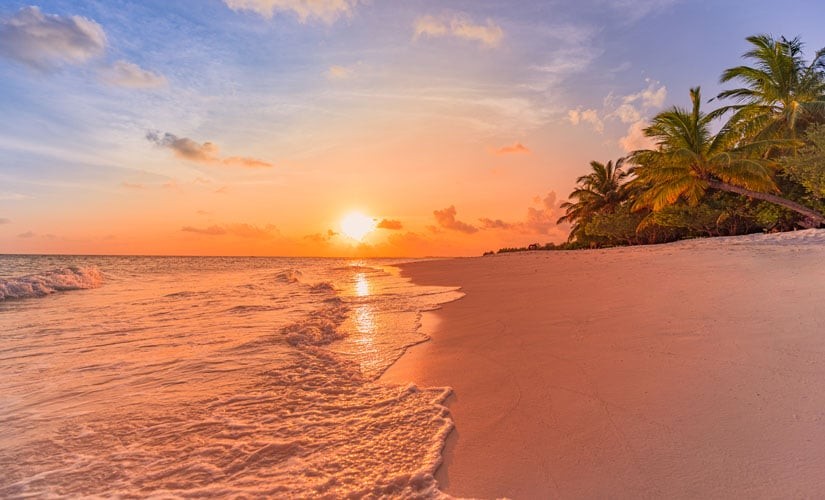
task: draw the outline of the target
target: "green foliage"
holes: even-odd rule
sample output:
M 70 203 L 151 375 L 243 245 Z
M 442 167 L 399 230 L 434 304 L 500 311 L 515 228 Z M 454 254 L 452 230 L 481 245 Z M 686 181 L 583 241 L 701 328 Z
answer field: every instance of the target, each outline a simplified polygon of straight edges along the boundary
M 578 178 L 576 188 L 569 196 L 570 201 L 561 204 L 561 208 L 565 210 L 565 215 L 558 219 L 558 223 L 567 222 L 572 225 L 569 241 L 584 242 L 586 238 L 585 227 L 594 215 L 600 213 L 610 213 L 614 211 L 625 202 L 628 196 L 628 192 L 625 188 L 625 180 L 630 173 L 623 170 L 624 159 L 620 158 L 615 163 L 608 161 L 606 165 L 596 161 L 590 162 L 592 172 Z
M 799 38 L 789 40 L 783 37 L 778 39 L 763 34 L 747 37 L 752 48 L 742 56 L 751 62 L 751 66 L 743 65 L 727 69 L 722 73 L 721 82 L 737 81 L 743 83 L 743 87 L 724 91 L 717 97 L 732 99 L 738 103 L 721 109 L 734 111 L 733 121 L 740 123 L 749 138 L 759 140 L 770 138 L 794 138 L 799 130 L 803 130 L 808 124 L 822 120 L 825 115 L 825 49 L 818 50 L 811 61 L 806 64 L 803 58 L 803 44 Z
M 805 135 L 805 145 L 797 151 L 797 155 L 789 155 L 781 159 L 780 163 L 789 176 L 806 188 L 811 195 L 818 198 L 825 198 L 825 125 L 816 125 L 810 126 Z
M 586 225 L 584 229 L 584 233 L 589 241 L 602 245 L 606 244 L 608 245 L 633 244 L 637 242 L 637 228 L 644 217 L 643 214 L 631 212 L 629 206 L 624 205 L 612 213 L 600 213 L 594 214 L 590 221 Z

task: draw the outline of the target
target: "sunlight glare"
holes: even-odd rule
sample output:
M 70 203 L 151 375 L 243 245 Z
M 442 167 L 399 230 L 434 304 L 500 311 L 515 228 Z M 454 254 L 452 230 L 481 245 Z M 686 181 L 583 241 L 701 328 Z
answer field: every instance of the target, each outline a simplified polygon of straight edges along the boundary
M 376 223 L 374 219 L 359 212 L 351 212 L 343 217 L 340 223 L 341 231 L 343 234 L 357 241 L 361 241 L 366 235 L 374 230 L 376 226 Z

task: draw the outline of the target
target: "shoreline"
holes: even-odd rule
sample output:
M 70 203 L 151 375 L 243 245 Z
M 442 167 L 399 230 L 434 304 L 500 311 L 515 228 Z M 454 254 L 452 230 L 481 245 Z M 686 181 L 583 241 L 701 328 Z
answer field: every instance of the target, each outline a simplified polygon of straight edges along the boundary
M 447 439 L 436 476 L 441 490 L 450 495 L 489 498 L 628 496 L 811 496 L 825 488 L 821 450 L 825 445 L 825 395 L 816 390 L 825 373 L 825 337 L 816 334 L 825 327 L 825 316 L 818 308 L 825 291 L 825 230 L 694 240 L 661 245 L 564 252 L 530 252 L 489 257 L 419 262 L 401 265 L 403 275 L 422 285 L 460 286 L 466 297 L 422 314 L 422 330 L 431 340 L 412 347 L 383 374 L 379 381 L 454 388 L 447 402 L 455 427 Z

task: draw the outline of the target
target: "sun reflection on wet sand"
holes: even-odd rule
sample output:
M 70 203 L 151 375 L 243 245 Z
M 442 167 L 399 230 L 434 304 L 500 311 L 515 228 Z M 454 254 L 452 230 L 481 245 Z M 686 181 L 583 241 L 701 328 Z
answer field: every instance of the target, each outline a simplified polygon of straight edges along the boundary
M 376 323 L 373 308 L 369 305 L 360 305 L 355 311 L 354 315 L 356 327 L 359 333 L 366 335 L 374 335 L 376 328 Z M 363 339 L 359 338 L 358 343 L 372 343 L 372 337 L 364 337 Z

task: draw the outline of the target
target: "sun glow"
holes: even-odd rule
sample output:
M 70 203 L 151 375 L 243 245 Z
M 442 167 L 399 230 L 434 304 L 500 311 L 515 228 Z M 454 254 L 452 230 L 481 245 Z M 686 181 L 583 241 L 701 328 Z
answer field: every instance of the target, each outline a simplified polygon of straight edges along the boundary
M 374 230 L 376 226 L 376 221 L 372 218 L 365 215 L 359 212 L 351 212 L 343 217 L 340 223 L 341 232 L 345 235 L 357 241 L 361 241 L 366 235 Z

